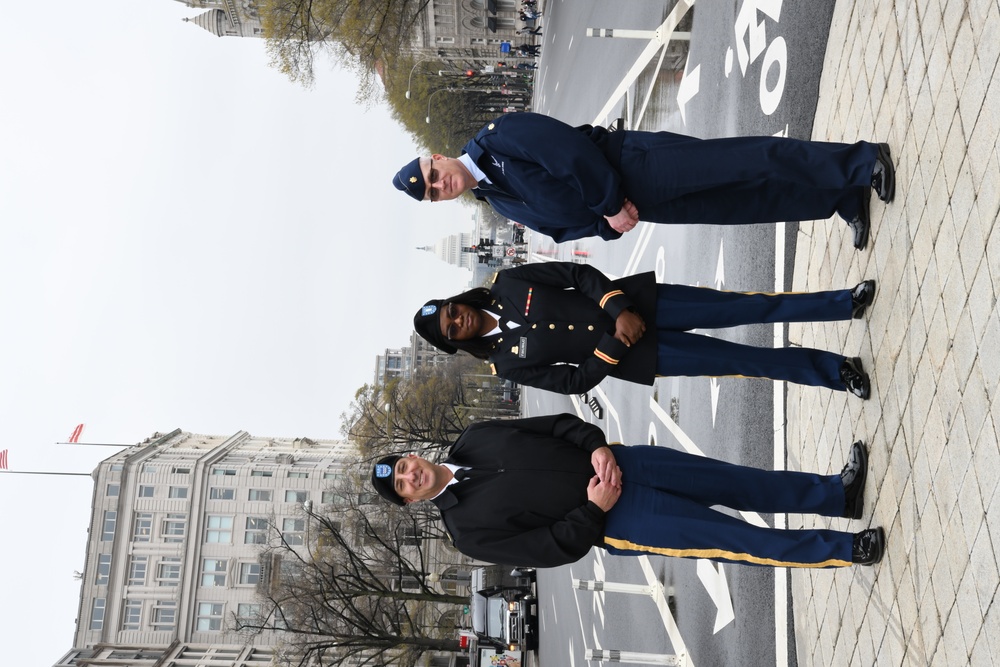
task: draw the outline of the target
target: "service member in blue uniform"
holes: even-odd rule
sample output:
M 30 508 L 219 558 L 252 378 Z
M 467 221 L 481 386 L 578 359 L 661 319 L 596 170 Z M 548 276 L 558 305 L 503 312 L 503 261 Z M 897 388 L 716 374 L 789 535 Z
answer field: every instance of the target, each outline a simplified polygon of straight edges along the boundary
M 855 248 L 866 247 L 870 230 L 869 204 L 872 188 L 884 202 L 894 196 L 894 169 L 888 145 L 864 142 L 852 144 L 816 142 L 770 137 L 745 137 L 704 140 L 667 132 L 620 131 L 588 126 L 575 128 L 553 118 L 533 113 L 514 113 L 496 118 L 467 143 L 460 158 L 450 158 L 437 154 L 411 161 L 394 176 L 394 186 L 417 200 L 440 201 L 454 199 L 468 190 L 506 217 L 548 235 L 559 242 L 597 235 L 611 241 L 634 227 L 640 219 L 657 223 L 742 224 L 826 219 L 838 213 L 851 226 Z
M 613 554 L 654 554 L 779 567 L 836 567 L 877 563 L 883 557 L 885 536 L 881 527 L 854 534 L 826 529 L 786 530 L 759 527 L 710 508 L 716 504 L 739 510 L 772 513 L 808 513 L 834 517 L 861 518 L 868 456 L 863 443 L 855 443 L 842 474 L 825 476 L 799 472 L 758 470 L 662 447 L 608 445 L 602 430 L 570 414 L 478 423 L 466 429 L 441 465 L 413 455 L 384 457 L 375 466 L 370 480 L 382 498 L 399 505 L 428 499 L 437 507 L 456 548 L 465 555 L 485 561 L 548 568 L 578 561 L 595 545 Z
M 494 374 L 518 383 L 564 394 L 585 393 L 608 376 L 651 386 L 656 376 L 739 376 L 765 378 L 846 391 L 867 400 L 871 384 L 860 359 L 811 348 L 758 348 L 689 332 L 693 329 L 720 328 L 755 323 L 833 321 L 860 318 L 874 299 L 875 281 L 868 280 L 851 289 L 810 293 L 744 293 L 668 284 L 657 284 L 651 272 L 612 281 L 592 266 L 563 262 L 529 264 L 499 272 L 491 289 L 478 288 L 448 299 L 428 301 L 414 316 L 414 327 L 421 336 L 446 353 L 459 349 L 491 362 Z

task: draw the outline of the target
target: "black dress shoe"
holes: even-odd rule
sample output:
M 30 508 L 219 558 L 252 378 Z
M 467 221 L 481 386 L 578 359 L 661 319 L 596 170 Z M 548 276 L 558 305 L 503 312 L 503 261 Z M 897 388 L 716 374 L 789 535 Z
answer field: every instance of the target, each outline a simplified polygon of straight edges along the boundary
M 870 393 L 870 380 L 868 374 L 863 371 L 862 360 L 858 357 L 845 359 L 840 368 L 840 378 L 844 382 L 846 390 L 855 395 L 865 400 L 869 399 Z
M 857 441 L 852 445 L 848 461 L 845 465 L 840 474 L 845 494 L 845 507 L 843 517 L 851 519 L 861 519 L 864 503 L 864 489 L 867 475 L 868 459 L 866 447 L 862 441 Z
M 852 319 L 858 319 L 862 318 L 867 308 L 874 301 L 876 282 L 872 279 L 868 279 L 858 284 L 852 291 Z
M 877 194 L 880 200 L 884 202 L 889 202 L 893 200 L 895 188 L 895 171 L 889 145 L 885 143 L 879 143 L 875 166 L 872 175 L 872 188 Z
M 870 200 L 871 190 L 865 189 L 864 193 L 861 197 L 858 213 L 852 220 L 848 221 L 848 225 L 852 231 L 853 235 L 853 244 L 856 249 L 864 249 L 867 245 L 870 232 Z
M 882 560 L 885 549 L 885 534 L 883 528 L 878 527 L 873 529 L 868 529 L 854 534 L 852 546 L 852 563 L 862 565 L 874 565 Z

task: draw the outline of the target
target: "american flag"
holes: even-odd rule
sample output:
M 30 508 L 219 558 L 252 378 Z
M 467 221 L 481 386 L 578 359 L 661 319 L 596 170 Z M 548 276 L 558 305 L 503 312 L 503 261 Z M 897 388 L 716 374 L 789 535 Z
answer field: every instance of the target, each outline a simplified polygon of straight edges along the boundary
M 7 455 L 9 450 L 5 449 L 0 452 L 0 469 L 6 470 L 8 467 Z
M 82 434 L 84 427 L 83 423 L 77 425 L 70 436 L 68 440 L 69 443 L 78 443 L 79 439 Z

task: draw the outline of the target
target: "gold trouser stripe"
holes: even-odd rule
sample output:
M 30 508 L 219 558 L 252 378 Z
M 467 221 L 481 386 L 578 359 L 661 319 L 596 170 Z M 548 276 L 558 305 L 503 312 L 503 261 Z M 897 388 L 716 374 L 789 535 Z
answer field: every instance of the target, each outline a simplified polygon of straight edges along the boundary
M 712 375 L 690 376 L 673 376 L 656 374 L 656 377 L 697 377 L 720 378 L 733 378 L 756 379 L 766 379 L 771 380 L 775 379 L 767 376 L 750 376 L 738 374 L 722 375 Z M 780 348 L 772 348 L 775 349 L 782 349 Z
M 615 290 L 604 295 L 599 302 L 599 307 L 604 308 L 606 303 L 609 299 L 619 295 L 623 295 L 624 294 L 622 290 Z
M 721 559 L 751 564 L 778 567 L 818 568 L 829 567 L 844 567 L 851 566 L 852 562 L 835 559 L 817 563 L 806 563 L 788 562 L 758 557 L 743 553 L 731 552 L 719 549 L 674 549 L 637 544 L 630 541 L 604 536 L 604 544 L 618 549 L 643 552 L 676 557 L 686 557 L 712 559 Z
M 766 296 L 789 295 L 806 294 L 811 292 L 803 291 L 775 292 L 749 291 L 745 291 L 723 290 L 714 288 L 708 285 L 698 285 L 697 287 L 708 289 L 719 292 L 726 293 L 750 295 L 762 295 Z
M 594 355 L 609 364 L 614 365 L 618 365 L 618 360 L 614 359 L 601 351 L 595 349 Z

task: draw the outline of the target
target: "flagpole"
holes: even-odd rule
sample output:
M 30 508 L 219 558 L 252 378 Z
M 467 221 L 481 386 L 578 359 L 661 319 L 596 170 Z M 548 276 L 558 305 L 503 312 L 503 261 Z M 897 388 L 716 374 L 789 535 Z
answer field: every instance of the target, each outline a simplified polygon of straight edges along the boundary
M 0 473 L 5 474 L 34 475 L 43 475 L 66 476 L 84 476 L 91 477 L 91 473 L 58 472 L 30 471 L 22 471 L 0 470 Z

